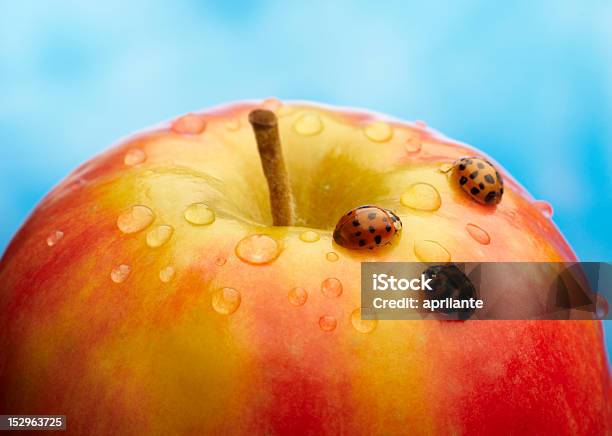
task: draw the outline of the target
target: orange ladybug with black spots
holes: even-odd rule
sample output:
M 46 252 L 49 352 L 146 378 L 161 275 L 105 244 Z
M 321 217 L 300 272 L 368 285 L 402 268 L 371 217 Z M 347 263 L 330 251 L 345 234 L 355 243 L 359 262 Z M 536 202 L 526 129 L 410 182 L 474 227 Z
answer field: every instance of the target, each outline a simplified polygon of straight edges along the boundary
M 398 216 L 386 209 L 370 205 L 366 205 L 355 208 L 344 214 L 337 224 L 333 234 L 334 241 L 339 245 L 345 248 L 352 249 L 374 249 L 389 244 L 392 239 L 399 234 L 402 228 L 402 223 Z
M 501 201 L 504 190 L 502 177 L 493 165 L 486 160 L 478 157 L 465 157 L 458 160 L 453 164 L 454 178 L 462 189 L 473 199 L 479 203 L 487 205 L 496 205 Z

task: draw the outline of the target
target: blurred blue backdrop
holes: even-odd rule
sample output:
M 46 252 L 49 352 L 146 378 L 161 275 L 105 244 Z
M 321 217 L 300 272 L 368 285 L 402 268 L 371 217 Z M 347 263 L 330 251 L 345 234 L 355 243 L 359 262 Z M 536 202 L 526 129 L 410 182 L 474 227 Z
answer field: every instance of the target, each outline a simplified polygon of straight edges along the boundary
M 612 233 L 609 229 L 612 200 L 612 2 L 560 0 L 503 2 L 473 1 L 444 2 L 284 1 L 53 1 L 3 2 L 0 25 L 0 252 L 37 201 L 74 167 L 126 134 L 184 112 L 233 100 L 274 96 L 284 99 L 306 99 L 347 106 L 360 106 L 407 119 L 421 119 L 450 136 L 480 147 L 500 162 L 537 198 L 549 201 L 555 209 L 554 219 L 582 260 L 612 261 Z M 612 326 L 607 322 L 608 349 L 612 349 Z

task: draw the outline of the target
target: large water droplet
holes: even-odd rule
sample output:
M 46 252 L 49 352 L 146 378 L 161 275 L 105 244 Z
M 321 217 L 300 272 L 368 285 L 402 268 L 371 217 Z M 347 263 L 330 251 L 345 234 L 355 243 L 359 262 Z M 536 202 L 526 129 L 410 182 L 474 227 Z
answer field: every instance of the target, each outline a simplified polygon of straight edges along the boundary
M 413 209 L 425 211 L 434 211 L 440 208 L 441 200 L 439 193 L 435 187 L 426 183 L 416 183 L 409 187 L 408 190 L 401 195 L 400 200 L 402 205 Z
M 256 234 L 248 236 L 239 241 L 235 250 L 237 256 L 245 262 L 258 265 L 268 263 L 274 260 L 280 253 L 280 246 L 276 240 L 267 235 Z
M 124 157 L 124 164 L 129 166 L 133 166 L 141 163 L 145 161 L 147 157 L 144 151 L 138 148 L 133 148 L 126 153 Z
M 307 242 L 314 242 L 318 241 L 320 238 L 320 234 L 314 231 L 309 230 L 301 233 L 299 237 L 302 241 Z
M 295 306 L 300 306 L 304 305 L 307 300 L 308 296 L 307 291 L 303 288 L 299 287 L 295 287 L 288 292 L 288 299 L 290 303 Z
M 553 209 L 551 204 L 545 201 L 541 200 L 537 200 L 533 202 L 533 204 L 546 218 L 551 218 L 553 215 Z
M 241 296 L 240 292 L 235 289 L 227 287 L 225 287 L 215 291 L 212 295 L 212 306 L 214 310 L 220 314 L 227 315 L 234 313 L 238 308 L 241 302 Z
M 478 226 L 469 222 L 466 226 L 467 231 L 474 240 L 483 245 L 488 245 L 490 242 L 490 235 L 485 230 Z
M 146 239 L 147 245 L 153 248 L 159 247 L 166 243 L 171 237 L 173 233 L 173 227 L 168 225 L 159 225 L 147 233 Z
M 187 207 L 184 213 L 184 218 L 190 223 L 194 225 L 209 225 L 215 221 L 215 212 L 211 209 L 204 203 L 194 203 Z
M 117 220 L 117 228 L 124 233 L 136 233 L 146 228 L 153 222 L 155 215 L 151 209 L 142 205 L 135 205 L 120 215 Z
M 114 268 L 111 272 L 110 276 L 112 281 L 116 283 L 121 283 L 125 281 L 128 277 L 131 271 L 130 265 L 122 264 Z
M 368 125 L 364 128 L 364 132 L 367 138 L 375 142 L 385 142 L 391 139 L 393 135 L 393 129 L 387 122 L 378 121 Z
M 167 266 L 163 268 L 162 268 L 159 273 L 159 278 L 162 282 L 167 283 L 171 281 L 175 274 L 175 269 L 171 266 Z
M 374 319 L 370 320 L 366 320 L 361 318 L 361 309 L 357 307 L 351 314 L 350 318 L 352 326 L 360 333 L 369 333 L 373 331 L 377 326 L 378 320 Z
M 417 240 L 414 244 L 414 252 L 421 262 L 449 262 L 451 258 L 450 254 L 442 245 L 435 241 L 427 240 Z
M 341 295 L 343 291 L 343 287 L 341 282 L 336 278 L 327 278 L 322 282 L 321 287 L 321 292 L 326 296 L 332 298 L 337 297 Z
M 320 329 L 327 332 L 332 332 L 330 331 L 336 330 L 335 329 L 337 325 L 337 321 L 333 316 L 325 315 L 320 317 L 319 322 Z
M 323 130 L 323 124 L 321 118 L 316 114 L 304 114 L 296 120 L 293 126 L 294 130 L 299 134 L 305 136 L 311 136 L 315 135 L 319 133 Z
M 335 262 L 338 261 L 339 257 L 337 253 L 333 252 L 328 252 L 326 255 L 326 259 L 331 262 Z
M 63 232 L 59 230 L 55 230 L 47 237 L 46 242 L 49 247 L 51 247 L 55 245 L 63 238 L 64 234 Z
M 200 116 L 195 114 L 187 114 L 177 119 L 172 125 L 172 130 L 177 133 L 184 134 L 191 134 L 193 135 L 202 133 L 205 130 L 206 124 L 205 120 Z

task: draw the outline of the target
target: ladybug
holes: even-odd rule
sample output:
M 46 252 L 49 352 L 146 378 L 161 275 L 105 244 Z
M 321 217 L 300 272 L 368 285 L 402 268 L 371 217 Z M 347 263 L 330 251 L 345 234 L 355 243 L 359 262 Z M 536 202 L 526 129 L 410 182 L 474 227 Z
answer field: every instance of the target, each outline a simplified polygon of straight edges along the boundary
M 454 264 L 446 264 L 444 265 L 433 265 L 428 267 L 423 273 L 425 278 L 431 279 L 430 287 L 434 291 L 425 291 L 424 299 L 444 301 L 447 297 L 456 300 L 469 300 L 470 298 L 479 299 L 479 293 L 469 277 Z M 453 315 L 461 320 L 465 320 L 471 317 L 475 310 L 471 309 L 438 308 L 436 311 L 449 315 Z
M 501 201 L 504 190 L 502 177 L 492 164 L 486 160 L 478 157 L 465 157 L 456 161 L 453 165 L 454 178 L 463 190 L 473 199 L 479 203 L 489 205 L 496 205 Z
M 334 241 L 339 245 L 345 248 L 352 249 L 373 249 L 388 244 L 394 236 L 398 235 L 402 228 L 402 223 L 398 216 L 389 210 L 381 208 L 377 206 L 366 205 L 358 207 L 347 212 L 341 217 L 336 226 L 333 235 Z

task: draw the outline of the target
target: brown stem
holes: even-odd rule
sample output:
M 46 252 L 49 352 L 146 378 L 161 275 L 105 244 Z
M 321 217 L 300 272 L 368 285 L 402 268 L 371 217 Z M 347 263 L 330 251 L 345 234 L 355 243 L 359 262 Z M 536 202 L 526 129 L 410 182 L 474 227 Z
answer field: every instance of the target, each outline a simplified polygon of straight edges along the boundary
M 255 109 L 249 115 L 249 120 L 253 128 L 264 173 L 268 184 L 273 226 L 293 226 L 293 204 L 288 174 L 284 162 L 278 127 L 277 116 L 272 111 L 261 109 Z

